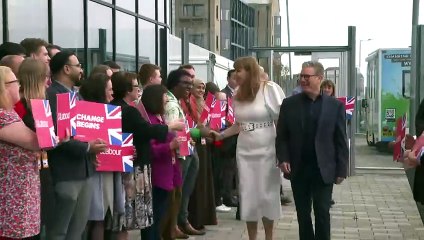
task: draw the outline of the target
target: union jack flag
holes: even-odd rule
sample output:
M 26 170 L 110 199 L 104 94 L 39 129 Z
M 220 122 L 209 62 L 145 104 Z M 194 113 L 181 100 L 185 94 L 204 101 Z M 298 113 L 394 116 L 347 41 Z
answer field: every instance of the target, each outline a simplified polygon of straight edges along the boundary
M 126 156 L 122 156 L 123 172 L 132 172 L 133 170 L 133 156 L 131 155 L 124 155 Z
M 133 134 L 131 133 L 122 133 L 122 147 L 126 147 L 133 146 Z
M 50 117 L 52 115 L 50 106 L 49 101 L 50 100 L 43 100 L 43 104 L 46 117 Z
M 71 127 L 71 136 L 75 136 L 76 134 L 76 120 L 75 122 L 76 118 L 76 115 L 75 115 L 70 119 Z
M 346 111 L 346 119 L 348 120 L 352 119 L 353 114 L 355 106 L 355 97 L 351 97 L 347 96 L 346 97 L 342 97 L 336 98 L 343 103 L 344 103 Z
M 112 145 L 121 146 L 122 144 L 123 137 L 122 130 L 121 128 L 116 128 L 112 129 L 108 129 L 109 144 L 110 143 Z
M 71 126 L 71 136 L 75 136 L 76 134 L 76 128 L 75 117 L 76 117 L 73 111 L 75 111 L 76 104 L 78 100 L 78 93 L 73 91 L 69 93 L 69 97 L 70 111 L 70 116 L 74 116 L 70 118 Z
M 70 91 L 69 97 L 70 109 L 73 109 L 76 105 L 76 103 L 78 99 L 78 93 L 73 91 L 71 93 Z
M 213 95 L 209 92 L 208 91 L 207 99 L 206 97 L 204 108 L 201 114 L 200 121 L 203 123 L 207 118 L 209 121 L 209 118 L 211 110 L 215 104 L 214 103 L 215 99 Z
M 108 104 L 105 104 L 106 119 L 121 119 L 121 107 L 119 106 L 112 105 Z
M 49 128 L 49 130 L 51 138 L 52 146 L 57 146 L 57 139 L 54 126 L 53 126 Z
M 227 112 L 226 114 L 227 108 L 227 101 L 220 101 L 221 107 L 221 129 L 225 129 L 227 126 L 226 118 L 227 116 Z
M 122 155 L 123 171 L 126 172 L 132 172 L 133 170 L 133 164 L 135 149 L 133 143 L 133 134 L 131 133 L 122 133 Z
M 219 100 L 215 100 L 215 103 L 210 113 L 210 122 L 209 124 L 211 129 L 216 130 L 220 130 L 222 126 L 222 108 L 221 104 Z
M 214 97 L 211 104 L 211 109 L 213 109 L 215 107 L 217 100 L 215 97 Z
M 227 114 L 226 119 L 229 123 L 234 124 L 235 120 L 233 107 L 232 106 L 232 100 L 233 99 L 229 98 L 227 100 L 228 111 Z

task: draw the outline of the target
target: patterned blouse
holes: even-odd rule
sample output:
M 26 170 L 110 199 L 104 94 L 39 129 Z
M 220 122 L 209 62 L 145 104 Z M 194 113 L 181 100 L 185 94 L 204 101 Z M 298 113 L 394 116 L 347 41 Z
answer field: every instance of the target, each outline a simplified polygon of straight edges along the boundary
M 27 238 L 39 234 L 40 230 L 40 187 L 39 170 L 37 161 L 37 153 L 6 142 L 0 141 L 0 237 L 13 238 Z M 0 129 L 13 123 L 21 121 L 16 112 L 12 111 L 8 111 L 0 108 Z

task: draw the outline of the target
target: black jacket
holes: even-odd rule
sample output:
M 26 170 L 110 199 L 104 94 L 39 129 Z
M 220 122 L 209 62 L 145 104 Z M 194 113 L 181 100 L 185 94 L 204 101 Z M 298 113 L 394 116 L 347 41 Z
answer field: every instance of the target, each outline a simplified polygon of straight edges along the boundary
M 424 166 L 420 164 L 415 170 L 414 183 L 413 188 L 413 192 L 414 200 L 421 203 L 422 204 L 424 204 L 424 190 L 423 185 L 424 187 Z M 416 136 L 419 137 L 422 133 L 424 130 L 424 100 L 420 103 L 418 111 L 415 117 Z M 421 162 L 423 162 L 423 159 L 421 159 Z
M 348 149 L 346 133 L 345 109 L 342 103 L 336 99 L 328 96 L 322 95 L 322 101 L 321 112 L 318 120 L 315 141 L 316 160 L 323 180 L 326 184 L 334 183 L 337 177 L 346 177 L 347 175 L 349 150 Z M 276 150 L 277 157 L 280 163 L 285 162 L 289 162 L 291 166 L 291 173 L 290 178 L 294 179 L 301 169 L 305 167 L 305 163 L 302 160 L 302 152 L 305 142 L 303 138 L 305 129 L 303 104 L 305 104 L 304 98 L 304 94 L 298 94 L 285 99 L 282 104 L 277 125 Z
M 218 149 L 219 151 L 220 157 L 229 158 L 235 158 L 237 146 L 238 134 L 224 139 L 223 142 L 222 146 Z M 228 85 L 223 89 L 222 88 L 221 92 L 225 93 L 227 97 L 227 99 L 230 98 L 232 99 L 233 98 L 233 94 L 231 90 L 228 86 Z M 228 104 L 226 110 L 228 115 Z M 229 123 L 227 121 L 226 122 L 229 126 Z
M 87 152 L 88 148 L 88 143 L 71 139 L 71 140 L 58 146 L 54 149 L 48 151 L 48 163 L 52 176 L 53 182 L 83 180 L 91 176 L 94 171 L 94 166 L 91 159 L 95 156 Z M 54 124 L 57 130 L 57 99 L 56 94 L 69 92 L 69 90 L 55 80 L 47 90 L 47 99 L 49 100 Z

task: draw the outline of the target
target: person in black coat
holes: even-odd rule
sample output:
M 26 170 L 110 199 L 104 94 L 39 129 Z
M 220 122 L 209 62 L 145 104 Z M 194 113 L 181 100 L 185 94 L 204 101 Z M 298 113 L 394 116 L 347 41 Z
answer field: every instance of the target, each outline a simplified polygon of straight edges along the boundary
M 333 188 L 333 184 L 339 184 L 346 178 L 349 153 L 346 134 L 345 109 L 342 103 L 334 98 L 320 93 L 320 86 L 325 70 L 320 62 L 310 61 L 302 64 L 302 70 L 300 75 L 303 92 L 285 99 L 282 104 L 277 125 L 276 150 L 277 158 L 286 178 L 290 178 L 298 219 L 300 240 L 318 239 L 323 240 L 331 238 L 330 217 L 329 211 Z M 312 201 L 314 206 L 315 224 L 315 232 L 312 224 L 311 215 Z
M 424 187 L 424 166 L 420 164 L 416 165 L 415 172 L 413 190 L 413 194 L 414 200 L 422 204 L 424 204 L 424 191 L 422 187 L 423 185 Z M 423 133 L 424 129 L 424 99 L 420 104 L 418 110 L 418 111 L 415 117 L 415 124 L 416 132 L 415 132 L 417 139 Z
M 121 106 L 122 116 L 122 133 L 133 133 L 133 144 L 137 153 L 132 164 L 134 168 L 133 173 L 124 175 L 124 185 L 126 193 L 125 200 L 126 222 L 142 223 L 142 226 L 135 225 L 127 226 L 117 226 L 123 230 L 143 229 L 141 231 L 142 239 L 151 239 L 154 233 L 150 229 L 153 219 L 152 196 L 152 188 L 150 178 L 151 169 L 150 168 L 151 163 L 150 140 L 155 139 L 161 141 L 165 140 L 169 131 L 183 130 L 184 126 L 183 122 L 174 122 L 167 125 L 153 125 L 146 121 L 137 109 L 133 106 L 138 97 L 140 89 L 136 75 L 126 72 L 117 72 L 112 75 L 113 94 L 114 98 L 110 104 L 114 105 Z M 140 203 L 143 207 L 137 207 Z M 144 198 L 144 202 L 139 200 Z

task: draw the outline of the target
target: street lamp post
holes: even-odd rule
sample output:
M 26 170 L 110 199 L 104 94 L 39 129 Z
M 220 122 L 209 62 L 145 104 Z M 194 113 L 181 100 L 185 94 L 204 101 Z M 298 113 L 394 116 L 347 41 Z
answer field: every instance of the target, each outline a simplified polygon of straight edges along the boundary
M 358 107 L 356 109 L 356 127 L 357 133 L 360 133 L 361 129 L 361 123 L 363 112 L 362 113 L 362 108 Z M 372 39 L 370 38 L 368 39 L 360 40 L 359 43 L 359 73 L 362 73 L 361 66 L 362 59 L 361 55 L 362 51 L 362 42 L 371 41 Z M 357 97 L 362 95 L 360 94 L 358 94 L 358 85 L 356 87 L 356 95 L 358 102 L 362 104 L 362 98 L 361 100 Z M 357 85 L 359 82 L 357 79 L 357 81 Z M 364 80 L 365 82 L 365 78 L 364 76 Z
M 370 37 L 369 39 L 361 40 L 359 42 L 359 70 L 361 73 L 361 65 L 362 57 L 361 59 L 362 46 L 362 42 L 366 41 L 370 41 L 372 40 Z

